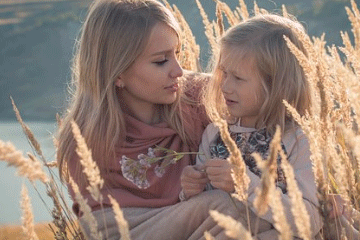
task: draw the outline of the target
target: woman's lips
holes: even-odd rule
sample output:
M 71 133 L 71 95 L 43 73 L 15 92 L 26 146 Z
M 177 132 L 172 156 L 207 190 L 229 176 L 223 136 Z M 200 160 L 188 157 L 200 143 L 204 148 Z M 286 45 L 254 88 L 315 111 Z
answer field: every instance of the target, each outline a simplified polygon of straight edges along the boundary
M 173 84 L 164 88 L 164 89 L 168 90 L 172 92 L 176 92 L 177 91 L 179 86 L 178 87 L 178 83 L 174 83 L 176 84 Z

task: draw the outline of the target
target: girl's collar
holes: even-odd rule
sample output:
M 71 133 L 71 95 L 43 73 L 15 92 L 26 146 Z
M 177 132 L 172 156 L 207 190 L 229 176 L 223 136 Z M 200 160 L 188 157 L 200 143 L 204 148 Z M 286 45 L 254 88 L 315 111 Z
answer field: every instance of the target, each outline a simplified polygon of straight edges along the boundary
M 242 127 L 240 124 L 240 119 L 241 121 L 240 117 L 237 122 L 235 124 L 231 124 L 231 126 L 229 123 L 229 128 L 231 132 L 253 132 L 258 130 L 254 128 Z

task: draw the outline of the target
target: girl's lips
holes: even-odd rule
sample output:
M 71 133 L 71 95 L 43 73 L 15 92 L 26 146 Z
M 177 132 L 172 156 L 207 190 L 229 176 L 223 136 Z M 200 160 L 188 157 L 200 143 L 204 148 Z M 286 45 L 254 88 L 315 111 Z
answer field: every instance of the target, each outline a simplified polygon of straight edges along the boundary
M 176 92 L 177 91 L 179 86 L 178 87 L 178 83 L 174 83 L 176 84 L 173 84 L 169 86 L 164 88 L 164 89 L 168 90 L 172 92 Z
M 238 102 L 234 101 L 233 101 L 229 99 L 225 99 L 226 101 L 226 105 L 229 105 L 227 106 L 231 105 L 230 106 L 236 104 Z

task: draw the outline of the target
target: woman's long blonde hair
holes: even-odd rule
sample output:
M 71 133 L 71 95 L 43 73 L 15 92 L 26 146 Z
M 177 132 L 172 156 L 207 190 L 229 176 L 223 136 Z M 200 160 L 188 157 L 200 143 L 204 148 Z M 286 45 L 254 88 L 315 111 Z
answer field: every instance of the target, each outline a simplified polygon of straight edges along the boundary
M 290 51 L 284 39 L 284 35 L 288 37 L 297 47 L 307 55 L 306 49 L 303 46 L 294 29 L 304 31 L 302 25 L 295 20 L 293 20 L 273 14 L 266 14 L 253 17 L 229 29 L 220 40 L 220 49 L 227 48 L 234 50 L 231 56 L 236 56 L 232 61 L 236 63 L 237 59 L 246 58 L 253 58 L 255 65 L 255 71 L 259 73 L 262 80 L 263 92 L 265 95 L 263 104 L 260 110 L 256 124 L 256 128 L 266 127 L 270 133 L 274 133 L 276 125 L 280 125 L 283 132 L 288 123 L 294 123 L 293 119 L 287 114 L 286 109 L 283 103 L 283 98 L 297 109 L 300 115 L 304 115 L 306 110 L 310 111 L 310 88 L 304 72 L 297 59 Z M 227 112 L 226 107 L 221 89 L 222 76 L 222 72 L 219 68 L 219 64 L 222 57 L 221 52 L 215 61 L 212 79 L 204 93 L 203 100 L 208 115 L 212 118 L 212 115 L 218 113 L 224 117 L 229 117 Z
M 126 136 L 124 116 L 118 98 L 118 92 L 115 82 L 118 76 L 126 70 L 144 50 L 153 27 L 158 23 L 163 23 L 170 27 L 179 35 L 179 27 L 175 19 L 168 9 L 155 0 L 100 0 L 93 2 L 83 26 L 73 62 L 73 76 L 70 91 L 71 98 L 70 105 L 59 127 L 58 138 L 59 143 L 57 157 L 61 176 L 63 171 L 64 162 L 74 160 L 76 146 L 72 132 L 70 121 L 74 120 L 79 126 L 88 146 L 92 150 L 93 158 L 97 162 L 100 158 L 105 161 L 105 165 L 101 163 L 101 169 L 106 169 L 107 163 L 115 158 L 115 146 L 122 142 Z M 162 106 L 164 117 L 171 127 L 178 132 L 184 142 L 188 139 L 181 120 L 180 102 L 182 94 L 180 89 L 176 102 L 170 105 Z

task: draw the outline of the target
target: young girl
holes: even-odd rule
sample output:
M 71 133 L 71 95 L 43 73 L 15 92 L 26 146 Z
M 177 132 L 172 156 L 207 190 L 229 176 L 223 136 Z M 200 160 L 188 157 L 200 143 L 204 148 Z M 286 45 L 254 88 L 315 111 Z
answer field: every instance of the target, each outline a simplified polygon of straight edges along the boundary
M 297 37 L 295 29 L 303 31 L 302 27 L 298 22 L 272 14 L 253 17 L 229 29 L 222 38 L 220 42 L 220 51 L 210 84 L 206 90 L 203 101 L 209 116 L 216 112 L 228 120 L 230 133 L 240 149 L 247 167 L 247 173 L 251 181 L 248 191 L 248 200 L 250 208 L 254 214 L 253 202 L 255 195 L 254 189 L 260 184 L 261 172 L 251 154 L 258 151 L 264 159 L 269 155 L 269 144 L 275 131 L 276 125 L 280 125 L 282 132 L 282 146 L 295 173 L 295 177 L 303 196 L 303 200 L 311 220 L 310 226 L 313 238 L 323 225 L 318 209 L 319 205 L 316 195 L 317 192 L 313 174 L 308 141 L 300 128 L 286 111 L 283 99 L 290 103 L 302 115 L 309 111 L 310 101 L 309 86 L 304 73 L 296 58 L 290 51 L 285 41 L 284 36 L 288 37 L 305 55 L 306 51 Z M 185 198 L 189 198 L 203 191 L 207 180 L 213 188 L 221 189 L 230 193 L 234 192 L 234 185 L 230 172 L 231 167 L 226 159 L 229 154 L 220 136 L 218 129 L 213 123 L 205 129 L 199 151 L 205 155 L 198 155 L 196 168 L 189 166 L 184 169 L 182 180 L 183 194 Z M 287 191 L 286 180 L 282 170 L 279 165 L 277 170 L 278 176 L 276 184 L 280 188 L 282 193 L 281 198 L 286 212 L 286 216 L 295 236 L 299 237 L 291 211 L 291 204 Z M 263 229 L 259 228 L 257 234 L 258 239 L 275 239 L 277 233 L 275 229 Z M 269 210 L 260 220 L 273 224 L 272 214 Z M 204 169 L 207 176 L 201 175 L 198 169 Z

